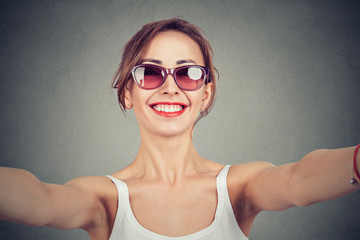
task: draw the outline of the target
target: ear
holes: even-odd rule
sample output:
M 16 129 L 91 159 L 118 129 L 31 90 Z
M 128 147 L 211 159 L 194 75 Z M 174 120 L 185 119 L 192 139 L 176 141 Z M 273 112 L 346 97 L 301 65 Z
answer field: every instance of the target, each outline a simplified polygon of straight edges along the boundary
M 133 106 L 131 95 L 131 87 L 130 80 L 124 90 L 125 92 L 124 91 L 125 95 L 124 93 L 125 101 L 125 108 L 127 109 L 131 109 Z
M 206 85 L 205 86 L 203 95 L 202 99 L 201 110 L 203 110 L 208 106 L 210 99 L 212 95 L 213 87 L 213 82 L 212 84 L 211 82 Z

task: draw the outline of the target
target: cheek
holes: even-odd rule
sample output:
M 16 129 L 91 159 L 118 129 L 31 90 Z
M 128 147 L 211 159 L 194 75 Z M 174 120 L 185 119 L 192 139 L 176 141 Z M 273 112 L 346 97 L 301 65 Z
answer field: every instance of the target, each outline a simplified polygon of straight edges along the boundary
M 203 91 L 205 90 L 202 89 L 198 90 L 198 92 L 194 92 L 190 94 L 189 93 L 189 98 L 192 104 L 193 108 L 200 108 L 202 104 L 202 100 L 204 97 L 205 92 Z
M 150 95 L 150 91 L 148 90 L 144 91 L 146 90 L 139 89 L 139 87 L 135 86 L 133 86 L 133 88 L 131 92 L 131 96 L 132 102 L 134 105 L 134 107 L 137 107 L 146 104 L 146 102 Z
M 152 97 L 154 93 L 154 90 L 145 90 L 141 89 L 136 86 L 134 86 L 133 91 L 132 89 L 131 95 L 133 106 L 133 110 L 138 120 L 147 118 L 147 116 L 149 113 L 149 101 Z
M 200 108 L 201 107 L 201 103 L 202 99 L 201 96 L 199 97 L 197 97 L 194 102 L 194 107 L 196 108 Z

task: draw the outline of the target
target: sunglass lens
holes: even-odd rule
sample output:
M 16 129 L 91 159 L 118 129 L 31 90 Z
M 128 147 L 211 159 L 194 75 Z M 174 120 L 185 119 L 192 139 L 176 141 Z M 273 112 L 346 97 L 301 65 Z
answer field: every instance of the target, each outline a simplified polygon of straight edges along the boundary
M 198 88 L 203 82 L 204 76 L 205 78 L 205 73 L 203 69 L 199 67 L 185 67 L 187 68 L 182 68 L 177 71 L 176 74 L 176 78 L 179 85 L 181 87 L 188 90 L 194 90 Z
M 150 66 L 140 66 L 138 67 L 137 67 L 134 73 L 135 73 L 135 79 L 138 85 L 143 88 L 146 89 L 153 89 L 159 87 L 162 83 L 164 74 L 162 70 L 158 68 Z

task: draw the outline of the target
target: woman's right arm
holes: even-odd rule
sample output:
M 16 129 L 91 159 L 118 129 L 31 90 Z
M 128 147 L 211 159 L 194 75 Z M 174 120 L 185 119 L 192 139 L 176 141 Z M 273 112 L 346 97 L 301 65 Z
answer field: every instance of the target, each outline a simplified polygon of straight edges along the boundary
M 31 173 L 21 169 L 8 168 L 0 167 L 0 219 L 21 224 L 33 226 L 46 226 L 63 229 L 85 228 L 101 221 L 104 217 L 105 212 L 104 207 L 98 197 L 90 191 L 91 187 L 89 181 L 86 181 L 82 178 L 76 178 L 63 185 L 43 183 Z

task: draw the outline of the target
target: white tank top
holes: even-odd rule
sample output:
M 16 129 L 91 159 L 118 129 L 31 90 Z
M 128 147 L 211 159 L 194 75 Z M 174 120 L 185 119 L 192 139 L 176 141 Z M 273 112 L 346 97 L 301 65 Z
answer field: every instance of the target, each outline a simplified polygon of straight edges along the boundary
M 177 237 L 169 237 L 155 233 L 143 227 L 136 219 L 133 213 L 130 205 L 128 188 L 125 182 L 108 175 L 108 176 L 115 184 L 118 190 L 118 207 L 114 224 L 109 240 L 159 240 L 219 240 L 223 239 L 228 240 L 246 240 L 248 239 L 241 230 L 238 225 L 233 211 L 228 192 L 226 179 L 230 165 L 226 165 L 219 173 L 216 180 L 218 201 L 214 220 L 209 226 L 202 230 L 188 235 Z

